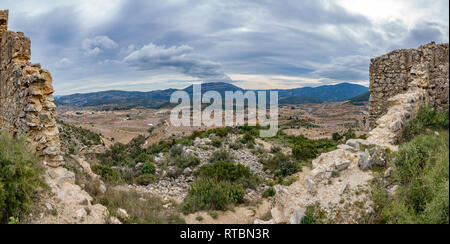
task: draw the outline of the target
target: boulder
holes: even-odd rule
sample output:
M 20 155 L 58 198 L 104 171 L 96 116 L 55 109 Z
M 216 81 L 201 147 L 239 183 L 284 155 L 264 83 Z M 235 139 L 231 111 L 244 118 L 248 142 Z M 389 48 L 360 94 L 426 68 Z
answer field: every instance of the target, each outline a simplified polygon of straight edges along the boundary
M 311 179 L 307 179 L 305 182 L 306 189 L 307 189 L 309 193 L 315 193 L 317 190 L 317 186 L 314 180 Z
M 349 166 L 351 162 L 348 160 L 343 160 L 339 159 L 335 161 L 335 166 L 336 170 L 341 171 L 346 170 Z
M 192 169 L 188 167 L 189 168 L 187 168 L 182 172 L 186 175 L 188 175 L 192 174 Z
M 255 225 L 263 225 L 276 224 L 274 219 L 268 220 L 270 221 L 265 221 L 258 219 L 257 218 L 254 222 Z
M 370 143 L 366 140 L 360 139 L 351 139 L 347 141 L 346 145 L 347 145 L 354 148 L 358 151 L 361 149 L 361 146 L 369 146 L 372 144 Z
M 144 165 L 144 163 L 137 163 L 135 167 L 135 170 L 140 171 Z
M 119 218 L 124 219 L 128 219 L 129 217 L 129 216 L 126 210 L 119 208 L 118 210 L 117 208 L 117 213 L 116 213 Z
M 300 224 L 301 221 L 305 215 L 305 211 L 307 211 L 303 208 L 297 208 L 299 209 L 295 209 L 294 212 L 291 216 L 289 222 L 291 224 Z
M 386 149 L 381 147 L 375 147 L 370 150 L 370 151 L 366 150 L 365 152 L 360 155 L 360 159 L 358 163 L 359 167 L 363 170 L 367 170 L 372 168 L 376 166 L 380 167 L 384 167 L 386 165 L 386 161 L 387 153 Z

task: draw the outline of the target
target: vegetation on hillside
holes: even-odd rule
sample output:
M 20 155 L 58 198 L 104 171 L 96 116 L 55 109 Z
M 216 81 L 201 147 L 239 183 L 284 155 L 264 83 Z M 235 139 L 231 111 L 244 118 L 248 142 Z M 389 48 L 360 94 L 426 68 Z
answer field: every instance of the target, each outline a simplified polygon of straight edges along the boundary
M 44 182 L 41 176 L 43 171 L 40 161 L 33 151 L 28 148 L 25 137 L 14 138 L 8 133 L 4 131 L 0 131 L 0 223 L 7 223 L 11 220 L 15 222 L 31 211 L 34 207 L 36 200 L 35 198 L 40 187 L 44 187 Z
M 361 106 L 365 105 L 365 103 L 369 102 L 370 97 L 370 93 L 369 91 L 362 94 L 350 99 L 349 102 L 349 103 L 357 106 Z
M 101 135 L 100 135 L 89 130 L 66 123 L 60 120 L 57 120 L 58 126 L 59 124 L 60 131 L 59 135 L 61 143 L 63 144 L 62 148 L 65 149 L 65 152 L 71 154 L 75 154 L 83 147 L 87 147 L 95 145 L 102 145 Z
M 373 193 L 376 209 L 376 215 L 373 221 L 378 223 L 405 224 L 423 223 L 432 224 L 449 224 L 449 127 L 448 110 L 444 112 L 424 107 L 419 110 L 418 115 L 404 131 L 402 139 L 402 144 L 399 151 L 393 155 L 390 166 L 394 169 L 394 173 L 387 184 L 383 184 L 381 176 L 377 177 L 378 181 L 374 184 Z M 386 190 L 385 185 L 398 185 L 397 190 L 393 193 Z

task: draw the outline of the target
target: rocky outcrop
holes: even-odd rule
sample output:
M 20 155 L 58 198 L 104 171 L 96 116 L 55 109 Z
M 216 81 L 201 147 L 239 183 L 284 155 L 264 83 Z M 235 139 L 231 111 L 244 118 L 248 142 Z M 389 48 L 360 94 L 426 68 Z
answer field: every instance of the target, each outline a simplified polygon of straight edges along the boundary
M 22 134 L 26 135 L 28 145 L 40 155 L 46 170 L 45 176 L 46 182 L 50 187 L 52 194 L 47 201 L 45 205 L 50 212 L 50 210 L 56 215 L 42 216 L 34 221 L 38 223 L 104 223 L 107 215 L 106 208 L 100 205 L 92 205 L 92 198 L 75 183 L 75 177 L 73 173 L 63 168 L 64 159 L 60 150 L 59 132 L 56 122 L 56 109 L 53 96 L 52 76 L 48 70 L 42 69 L 40 64 L 33 64 L 29 62 L 31 55 L 31 41 L 21 32 L 15 32 L 8 30 L 8 11 L 0 11 L 0 129 L 4 129 L 15 135 Z
M 8 11 L 1 11 L 0 16 L 1 27 L 0 31 L 0 122 L 0 128 L 5 129 L 14 134 L 27 134 L 28 138 L 28 144 L 38 152 L 43 158 L 45 164 L 52 167 L 57 167 L 63 165 L 63 159 L 60 152 L 59 137 L 59 132 L 55 122 L 56 114 L 56 108 L 52 94 L 53 94 L 52 77 L 49 71 L 42 69 L 40 64 L 31 64 L 29 61 L 31 57 L 31 44 L 30 39 L 24 36 L 24 33 L 11 31 L 7 30 L 8 16 Z

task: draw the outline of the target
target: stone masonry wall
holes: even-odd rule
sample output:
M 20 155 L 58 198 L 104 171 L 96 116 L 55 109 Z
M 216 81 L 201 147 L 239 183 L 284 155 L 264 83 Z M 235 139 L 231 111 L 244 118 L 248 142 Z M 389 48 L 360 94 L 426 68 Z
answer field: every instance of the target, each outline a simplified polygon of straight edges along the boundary
M 405 93 L 412 85 L 417 86 L 426 91 L 425 98 L 427 103 L 434 108 L 442 109 L 449 105 L 449 44 L 437 44 L 433 43 L 421 46 L 417 49 L 408 49 L 396 50 L 387 54 L 371 60 L 370 71 L 370 88 L 371 94 L 369 106 L 369 124 L 370 128 L 375 128 L 377 120 L 383 116 L 392 105 L 392 100 L 390 99 L 399 94 Z M 415 84 L 418 78 L 420 80 L 419 84 Z
M 52 77 L 49 71 L 42 69 L 40 64 L 32 64 L 29 62 L 31 55 L 31 43 L 29 38 L 25 37 L 23 32 L 15 32 L 7 30 L 8 18 L 8 10 L 0 12 L 0 129 L 6 129 L 15 135 L 20 134 L 26 134 L 30 146 L 34 148 L 43 158 L 45 164 L 52 167 L 57 167 L 61 165 L 63 161 L 60 151 L 59 134 L 55 119 L 56 115 L 56 108 L 53 97 Z

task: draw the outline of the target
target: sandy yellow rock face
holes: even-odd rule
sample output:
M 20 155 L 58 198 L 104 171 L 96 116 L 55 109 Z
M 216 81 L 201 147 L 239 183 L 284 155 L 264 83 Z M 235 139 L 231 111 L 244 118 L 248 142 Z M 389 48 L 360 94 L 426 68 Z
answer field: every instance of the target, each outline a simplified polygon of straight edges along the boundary
M 8 31 L 8 10 L 1 10 L 0 15 L 0 114 L 0 128 L 5 129 L 14 134 L 27 134 L 29 145 L 35 148 L 42 157 L 46 165 L 53 167 L 61 166 L 63 162 L 60 150 L 59 135 L 56 125 L 56 107 L 53 102 L 53 94 L 52 77 L 49 71 L 42 69 L 40 64 L 31 64 L 29 61 L 31 57 L 31 43 L 30 39 L 20 32 Z
M 58 215 L 43 215 L 31 222 L 36 223 L 75 223 L 96 224 L 105 223 L 108 213 L 104 206 L 92 204 L 92 198 L 78 186 L 74 184 L 75 180 L 73 173 L 62 167 L 64 160 L 60 150 L 59 133 L 56 122 L 56 108 L 53 96 L 52 76 L 48 70 L 42 69 L 40 64 L 33 64 L 29 62 L 31 55 L 31 40 L 20 32 L 8 31 L 8 10 L 0 10 L 0 128 L 15 134 L 22 134 L 27 135 L 27 141 L 29 146 L 35 149 L 46 166 L 45 179 L 53 194 L 47 199 L 39 199 L 45 202 L 47 209 L 56 211 Z

